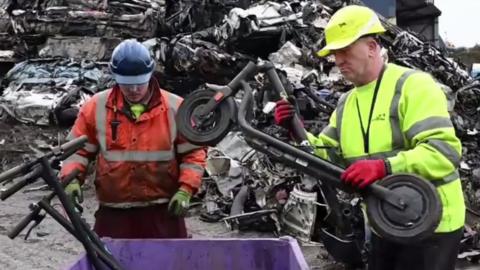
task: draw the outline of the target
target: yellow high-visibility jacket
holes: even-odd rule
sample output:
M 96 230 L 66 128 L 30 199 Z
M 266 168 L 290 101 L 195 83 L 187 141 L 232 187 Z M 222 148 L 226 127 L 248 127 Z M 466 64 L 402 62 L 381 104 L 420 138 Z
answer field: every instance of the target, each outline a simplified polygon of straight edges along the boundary
M 461 143 L 456 135 L 447 110 L 447 101 L 445 95 L 429 74 L 409 69 L 393 64 L 388 64 L 386 68 L 380 84 L 371 120 L 368 142 L 368 153 L 365 152 L 364 134 L 361 127 L 361 122 L 367 128 L 368 120 L 376 81 L 360 87 L 356 87 L 341 97 L 335 111 L 332 115 L 328 126 L 323 130 L 319 136 L 308 134 L 310 143 L 316 147 L 315 153 L 319 156 L 347 166 L 360 159 L 384 159 L 390 173 L 412 173 L 423 177 L 429 180 L 436 186 L 442 202 L 443 210 L 442 219 L 435 232 L 449 232 L 457 230 L 463 226 L 465 221 L 465 204 L 458 169 L 461 157 Z M 329 145 L 329 149 L 321 148 Z

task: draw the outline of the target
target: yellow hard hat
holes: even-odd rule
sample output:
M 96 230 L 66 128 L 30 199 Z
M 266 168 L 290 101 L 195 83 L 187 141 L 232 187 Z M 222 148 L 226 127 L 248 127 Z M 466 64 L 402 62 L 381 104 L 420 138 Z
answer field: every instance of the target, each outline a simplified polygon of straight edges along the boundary
M 386 31 L 375 12 L 367 7 L 355 5 L 350 5 L 340 9 L 332 16 L 325 29 L 326 46 L 317 52 L 318 56 L 323 57 L 329 55 L 333 49 L 334 50 L 344 48 L 355 42 L 358 39 L 363 36 L 370 34 L 384 33 Z

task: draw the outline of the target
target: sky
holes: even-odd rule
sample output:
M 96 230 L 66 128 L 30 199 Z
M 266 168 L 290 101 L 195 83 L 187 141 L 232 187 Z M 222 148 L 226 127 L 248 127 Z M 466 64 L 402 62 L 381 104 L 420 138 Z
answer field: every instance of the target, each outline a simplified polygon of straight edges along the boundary
M 479 43 L 480 46 L 480 0 L 434 0 L 434 4 L 442 11 L 442 15 L 439 18 L 439 34 L 444 40 L 452 43 L 457 47 L 472 47 Z

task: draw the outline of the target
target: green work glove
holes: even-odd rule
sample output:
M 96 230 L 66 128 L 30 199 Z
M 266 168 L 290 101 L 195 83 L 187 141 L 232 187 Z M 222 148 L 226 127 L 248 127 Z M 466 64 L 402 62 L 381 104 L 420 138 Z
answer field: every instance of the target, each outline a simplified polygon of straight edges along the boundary
M 169 212 L 176 216 L 185 216 L 186 213 L 189 207 L 190 200 L 191 198 L 191 194 L 183 190 L 178 190 L 171 199 L 169 204 L 168 207 Z
M 83 203 L 83 194 L 79 181 L 75 179 L 69 184 L 65 187 L 65 190 L 66 194 L 70 196 L 73 202 L 77 201 L 79 203 Z

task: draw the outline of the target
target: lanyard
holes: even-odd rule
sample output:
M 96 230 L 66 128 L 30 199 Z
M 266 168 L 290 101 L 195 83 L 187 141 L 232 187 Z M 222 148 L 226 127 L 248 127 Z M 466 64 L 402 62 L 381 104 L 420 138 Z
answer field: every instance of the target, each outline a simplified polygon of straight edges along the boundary
M 369 154 L 369 136 L 371 121 L 372 116 L 376 101 L 379 88 L 380 87 L 384 72 L 386 68 L 386 66 L 384 65 L 379 75 L 379 77 L 375 85 L 370 111 L 368 119 L 368 122 L 366 132 L 362 121 L 362 120 L 359 103 L 358 101 L 358 97 L 356 95 L 356 105 L 362 133 L 364 142 L 364 150 L 365 154 Z

